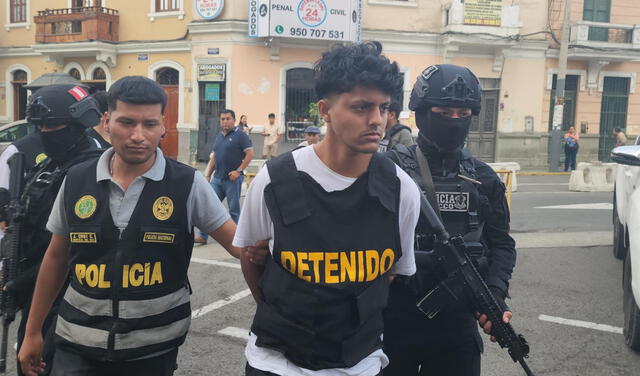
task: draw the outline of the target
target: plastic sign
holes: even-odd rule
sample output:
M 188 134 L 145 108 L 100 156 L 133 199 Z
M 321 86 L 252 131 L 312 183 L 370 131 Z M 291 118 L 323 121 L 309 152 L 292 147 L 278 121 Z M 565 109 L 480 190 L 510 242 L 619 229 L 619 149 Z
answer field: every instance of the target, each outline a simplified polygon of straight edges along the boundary
M 248 33 L 249 37 L 282 37 L 304 39 L 343 41 L 349 41 L 356 42 L 360 40 L 361 34 L 362 0 L 249 0 Z
M 204 19 L 209 20 L 214 19 L 219 16 L 222 11 L 224 7 L 224 0 L 195 0 L 195 9 L 199 16 Z

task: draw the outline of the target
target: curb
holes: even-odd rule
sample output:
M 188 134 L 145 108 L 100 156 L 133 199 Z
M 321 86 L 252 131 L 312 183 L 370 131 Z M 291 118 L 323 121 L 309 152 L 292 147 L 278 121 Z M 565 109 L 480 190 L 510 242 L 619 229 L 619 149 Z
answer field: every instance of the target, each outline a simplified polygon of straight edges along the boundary
M 520 171 L 516 173 L 519 176 L 568 176 L 572 173 L 568 172 L 555 172 L 535 171 Z

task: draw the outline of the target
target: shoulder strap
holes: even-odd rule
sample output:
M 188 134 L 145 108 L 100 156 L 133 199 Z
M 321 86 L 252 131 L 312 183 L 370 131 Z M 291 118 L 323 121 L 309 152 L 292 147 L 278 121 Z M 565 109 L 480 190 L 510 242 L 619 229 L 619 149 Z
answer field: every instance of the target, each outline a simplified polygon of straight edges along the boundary
M 418 183 L 418 185 L 422 188 L 426 195 L 427 199 L 438 216 L 442 220 L 441 215 L 437 201 L 435 192 L 435 188 L 429 166 L 428 161 L 418 146 L 416 148 L 416 157 L 422 178 L 421 180 L 422 184 Z
M 389 130 L 389 136 L 388 138 L 390 139 L 402 130 L 405 129 L 409 130 L 407 131 L 411 131 L 411 130 L 408 126 L 398 123 Z
M 269 185 L 273 191 L 284 225 L 290 225 L 311 216 L 311 212 L 307 204 L 305 192 L 291 152 L 288 152 L 266 162 L 267 167 L 271 182 Z

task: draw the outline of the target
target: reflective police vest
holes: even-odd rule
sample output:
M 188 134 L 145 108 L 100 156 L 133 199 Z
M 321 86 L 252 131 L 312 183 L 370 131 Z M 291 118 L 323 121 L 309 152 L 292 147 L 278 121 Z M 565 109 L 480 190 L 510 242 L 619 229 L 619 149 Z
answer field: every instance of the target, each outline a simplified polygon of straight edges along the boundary
M 108 361 L 117 361 L 135 359 L 174 348 L 183 343 L 190 324 L 191 311 L 187 272 L 193 245 L 193 229 L 188 227 L 186 202 L 192 186 L 195 170 L 165 157 L 166 165 L 164 178 L 160 181 L 147 180 L 127 226 L 122 232 L 114 225 L 109 206 L 109 181 L 96 182 L 96 160 L 88 161 L 72 168 L 67 175 L 64 194 L 64 205 L 69 226 L 70 256 L 70 283 L 60 307 L 56 330 L 56 338 L 60 346 L 69 348 L 90 358 Z
M 351 367 L 381 347 L 381 337 L 383 326 L 382 312 L 387 303 L 389 281 L 387 272 L 401 255 L 398 214 L 400 183 L 393 163 L 377 154 L 373 158 L 367 172 L 346 189 L 341 191 L 327 192 L 306 173 L 297 171 L 293 157 L 289 152 L 267 162 L 271 182 L 265 189 L 265 201 L 274 226 L 273 256 L 268 263 L 260 283 L 263 300 L 258 306 L 251 330 L 257 337 L 256 345 L 281 351 L 289 361 L 303 368 L 314 370 Z

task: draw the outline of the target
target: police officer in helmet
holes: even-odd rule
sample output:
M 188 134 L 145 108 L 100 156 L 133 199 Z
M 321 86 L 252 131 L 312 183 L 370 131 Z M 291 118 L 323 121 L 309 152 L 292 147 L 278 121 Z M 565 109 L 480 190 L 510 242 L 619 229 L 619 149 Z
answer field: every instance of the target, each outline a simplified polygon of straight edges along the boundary
M 18 304 L 22 309 L 21 321 L 18 330 L 18 351 L 21 347 L 25 332 L 25 326 L 31 305 L 34 283 L 43 256 L 51 238 L 51 233 L 46 230 L 46 222 L 61 184 L 69 168 L 99 153 L 95 141 L 86 135 L 86 128 L 94 124 L 101 117 L 96 103 L 83 88 L 73 85 L 51 85 L 37 90 L 30 98 L 27 111 L 27 120 L 38 127 L 38 133 L 46 158 L 40 162 L 26 175 L 23 193 L 23 202 L 26 206 L 26 213 L 22 236 L 19 240 L 20 260 L 18 278 L 7 283 L 7 289 L 18 299 Z M 45 342 L 43 359 L 50 366 L 53 356 L 53 347 L 51 341 L 52 328 L 57 308 L 56 301 L 51 314 L 47 316 L 42 331 Z M 48 376 L 50 369 L 48 365 L 42 374 Z M 22 374 L 18 366 L 18 375 Z
M 493 170 L 486 164 L 473 157 L 464 145 L 469 132 L 473 116 L 479 114 L 481 107 L 481 88 L 475 75 L 465 67 L 444 64 L 427 67 L 419 76 L 412 91 L 409 106 L 415 113 L 419 133 L 416 146 L 408 147 L 399 144 L 389 154 L 416 182 L 441 217 L 448 232 L 453 235 L 463 235 L 470 256 L 482 274 L 487 284 L 505 311 L 503 319 L 507 323 L 512 314 L 504 303 L 516 257 L 515 243 L 509 234 L 509 211 L 505 195 L 505 187 Z M 450 305 L 431 320 L 416 309 L 415 301 L 435 286 L 440 276 L 438 266 L 432 255 L 433 237 L 420 221 L 416 229 L 416 263 L 418 271 L 413 278 L 397 278 L 391 286 L 389 306 L 385 313 L 384 349 L 390 359 L 390 364 L 383 372 L 387 376 L 436 375 L 480 376 L 480 356 L 483 346 L 476 323 L 476 318 L 485 333 L 490 333 L 491 324 L 484 315 L 475 315 L 462 305 Z

